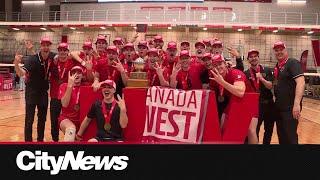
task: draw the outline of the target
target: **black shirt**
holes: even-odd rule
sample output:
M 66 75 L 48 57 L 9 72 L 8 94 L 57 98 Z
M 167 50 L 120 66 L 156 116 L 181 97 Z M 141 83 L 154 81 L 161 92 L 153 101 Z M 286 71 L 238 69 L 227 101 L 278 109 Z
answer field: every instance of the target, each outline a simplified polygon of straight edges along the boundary
M 257 91 L 255 88 L 253 80 L 250 73 L 250 69 L 249 69 L 244 72 L 247 78 L 247 80 L 250 85 L 255 91 L 260 93 L 260 99 L 259 97 L 260 102 L 262 101 L 269 100 L 273 100 L 273 95 L 271 90 L 267 88 L 266 88 L 264 84 L 260 82 L 259 84 L 259 88 Z M 260 72 L 264 79 L 272 82 L 274 78 L 273 76 L 273 72 L 270 68 L 266 67 L 264 67 L 260 65 Z M 253 72 L 254 77 L 256 80 L 256 73 L 254 69 Z
M 25 98 L 27 103 L 39 103 L 45 98 L 47 98 L 48 94 L 47 92 L 49 88 L 48 73 L 49 75 L 49 66 L 52 66 L 54 57 L 57 54 L 50 52 L 47 60 L 42 60 L 40 53 L 30 56 L 24 63 L 23 69 L 27 72 L 26 75 L 26 82 L 25 80 L 26 85 Z
M 296 84 L 295 79 L 298 77 L 303 76 L 303 72 L 300 64 L 299 61 L 293 58 L 289 58 L 284 66 L 282 72 L 280 69 L 278 73 L 278 79 L 276 76 L 275 78 L 277 82 L 274 87 L 274 91 L 276 99 L 275 102 L 276 106 L 279 110 L 284 111 L 292 110 L 294 103 L 296 87 Z
M 105 103 L 100 100 L 97 100 L 97 101 L 93 103 L 87 115 L 87 117 L 92 119 L 96 119 L 97 123 L 97 137 L 100 138 L 108 137 L 117 138 L 122 138 L 122 128 L 121 128 L 119 120 L 120 120 L 120 109 L 117 103 L 111 115 L 110 121 L 111 127 L 109 131 L 108 132 L 104 129 L 105 121 L 104 115 L 102 109 L 102 103 Z M 112 105 L 112 103 L 108 104 L 106 104 L 106 109 L 109 110 L 111 109 Z

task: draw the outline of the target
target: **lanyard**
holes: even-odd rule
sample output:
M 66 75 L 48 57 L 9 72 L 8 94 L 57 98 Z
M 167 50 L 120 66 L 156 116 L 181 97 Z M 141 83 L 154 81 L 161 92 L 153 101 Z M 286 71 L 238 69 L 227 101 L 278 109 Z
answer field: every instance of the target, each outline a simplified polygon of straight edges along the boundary
M 59 79 L 62 80 L 64 76 L 66 67 L 66 63 L 68 62 L 60 63 L 62 62 L 58 62 L 58 67 L 59 75 Z M 63 64 L 63 69 L 61 74 L 61 67 Z
M 44 61 L 40 55 L 40 53 L 37 54 L 41 64 L 43 67 L 45 74 L 45 79 L 48 79 L 49 68 L 51 64 L 51 61 L 46 60 Z M 46 61 L 48 61 L 47 67 L 46 65 Z
M 259 87 L 260 82 L 259 79 L 257 79 L 254 72 L 254 70 L 251 66 L 250 71 L 250 73 L 252 81 L 254 85 L 255 91 L 258 91 L 260 86 Z M 260 65 L 259 64 L 256 71 L 255 71 L 256 73 L 260 73 L 261 69 Z
M 185 78 L 182 78 L 182 88 L 183 90 L 187 90 L 188 88 L 188 73 L 187 71 Z
M 288 60 L 288 58 L 285 60 L 283 60 L 276 64 L 276 67 L 274 69 L 274 75 L 275 79 L 278 79 L 279 74 L 279 70 L 282 71 L 283 70 L 285 65 Z
M 115 100 L 112 102 L 112 104 L 111 109 L 108 111 L 107 111 L 105 103 L 106 105 L 106 103 L 102 101 L 102 109 L 103 113 L 106 123 L 110 123 L 112 113 L 114 109 L 116 104 L 117 104 Z

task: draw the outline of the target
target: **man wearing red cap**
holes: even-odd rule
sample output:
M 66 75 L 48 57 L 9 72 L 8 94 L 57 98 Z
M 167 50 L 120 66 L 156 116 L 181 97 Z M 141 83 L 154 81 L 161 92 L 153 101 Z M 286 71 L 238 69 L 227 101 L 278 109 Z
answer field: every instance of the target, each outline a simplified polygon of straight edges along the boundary
M 95 44 L 96 46 L 97 53 L 95 58 L 96 58 L 98 62 L 101 59 L 105 59 L 106 57 L 106 53 L 105 51 L 108 45 L 108 43 L 106 37 L 107 36 L 102 35 L 98 35 L 97 39 Z
M 293 58 L 289 58 L 287 50 L 285 44 L 281 41 L 277 41 L 279 42 L 274 43 L 273 48 L 275 56 L 278 61 L 274 69 L 274 76 L 275 80 L 274 83 L 275 103 L 278 117 L 277 126 L 277 130 L 280 144 L 298 144 L 298 136 L 297 131 L 298 121 L 301 115 L 302 103 L 302 98 L 304 93 L 305 87 L 305 80 L 303 72 L 299 61 Z
M 55 65 L 50 68 L 50 107 L 51 129 L 51 133 L 53 141 L 58 141 L 59 139 L 58 116 L 59 117 L 61 109 L 61 102 L 58 98 L 59 90 L 59 86 L 64 83 L 67 83 L 68 79 L 68 74 L 71 69 L 74 65 L 74 61 L 69 56 L 69 47 L 67 43 L 60 43 L 57 49 L 58 49 L 58 53 L 57 60 L 54 64 Z
M 166 52 L 163 56 L 162 58 L 163 60 L 163 65 L 167 67 L 170 75 L 172 73 L 173 65 L 178 62 L 179 58 L 177 55 L 177 46 L 176 42 L 171 41 L 171 42 L 168 43 Z
M 233 68 L 229 68 L 223 57 L 219 54 L 214 56 L 213 57 L 213 69 L 210 71 L 212 75 L 210 78 L 214 84 L 210 88 L 216 93 L 218 102 L 217 104 L 219 117 L 221 120 L 221 124 L 223 124 L 225 118 L 227 118 L 226 115 L 229 110 L 229 101 L 232 95 L 241 98 L 243 97 L 246 90 L 246 77 L 243 72 Z M 251 144 L 257 144 L 258 142 L 256 131 L 256 127 L 257 119 L 254 118 L 251 122 L 248 133 L 248 142 Z
M 111 80 L 106 80 L 101 82 L 101 86 L 102 90 L 103 100 L 98 100 L 93 103 L 86 117 L 82 122 L 79 130 L 76 136 L 76 140 L 82 140 L 83 133 L 84 133 L 92 119 L 95 119 L 97 122 L 97 130 L 96 137 L 89 140 L 89 142 L 110 141 L 123 140 L 122 129 L 127 127 L 128 122 L 128 118 L 126 112 L 126 108 L 125 101 L 117 94 L 118 101 L 114 98 L 114 94 L 116 91 L 116 83 Z
M 143 59 L 145 60 L 146 63 L 148 50 L 148 45 L 147 41 L 140 41 L 137 46 L 138 48 L 138 56 Z
M 212 52 L 212 47 L 211 40 L 209 39 L 204 39 L 203 42 L 205 45 L 205 52 L 210 53 Z
M 228 52 L 232 55 L 231 56 L 236 58 L 236 65 L 237 66 L 233 67 L 239 70 L 244 71 L 244 66 L 242 60 L 242 59 L 239 53 L 236 49 L 229 47 L 227 47 Z M 223 55 L 223 50 L 224 50 L 222 41 L 215 39 L 212 43 L 212 54 L 215 55 L 219 54 Z M 227 63 L 229 67 L 232 67 L 232 62 L 230 60 L 226 60 Z
M 190 43 L 187 41 L 182 41 L 180 44 L 180 51 L 181 51 L 185 50 L 190 51 Z
M 107 51 L 106 49 L 107 55 L 107 59 L 101 60 L 98 64 L 95 69 L 94 76 L 94 82 L 92 85 L 95 91 L 99 89 L 101 84 L 100 82 L 104 81 L 108 79 L 114 81 L 118 86 L 118 88 L 116 94 L 118 94 L 122 95 L 122 89 L 126 83 L 127 81 L 127 76 L 125 72 L 125 70 L 118 58 L 118 51 L 116 47 L 117 46 L 108 46 Z
M 163 67 L 163 61 L 159 56 L 159 54 L 158 49 L 154 48 L 151 48 L 148 52 L 148 62 L 146 65 L 145 72 L 146 70 L 149 82 L 149 86 L 159 86 L 168 87 L 169 85 L 169 74 L 167 69 L 164 65 Z
M 26 88 L 25 95 L 26 105 L 25 128 L 24 135 L 25 133 L 25 141 L 32 141 L 32 128 L 34 120 L 35 108 L 37 107 L 38 110 L 37 141 L 43 141 L 44 137 L 45 124 L 48 106 L 48 101 L 49 77 L 49 70 L 53 63 L 53 60 L 56 54 L 51 52 L 50 49 L 52 43 L 49 37 L 43 37 L 40 42 L 41 46 L 40 48 L 40 52 L 36 54 L 29 57 L 25 62 L 23 67 L 18 66 L 22 59 L 22 55 L 16 54 L 14 62 L 15 71 L 19 77 L 25 77 Z
M 69 71 L 68 78 L 68 82 L 61 85 L 59 89 L 59 99 L 61 100 L 62 108 L 61 113 L 59 117 L 59 126 L 62 131 L 64 134 L 64 141 L 70 142 L 75 140 L 76 130 L 79 129 L 80 123 L 80 103 L 79 105 L 80 89 L 81 81 L 83 77 L 83 72 L 84 74 L 83 68 L 79 66 L 75 66 Z
M 205 44 L 203 42 L 199 41 L 195 43 L 195 52 L 196 50 L 195 61 L 201 63 L 202 63 L 201 58 L 202 58 L 204 53 L 205 53 Z
M 137 57 L 136 54 L 134 46 L 132 43 L 127 43 L 123 48 L 123 52 L 125 56 L 124 60 L 121 62 L 123 63 L 123 67 L 124 67 L 127 74 L 127 76 L 129 76 L 131 71 L 133 71 L 134 67 L 133 66 L 133 62 L 136 58 Z
M 189 51 L 185 50 L 184 50 L 180 52 L 180 58 L 178 62 L 173 67 L 172 73 L 170 77 L 170 87 L 172 88 L 176 88 L 185 90 L 198 89 L 202 89 L 202 84 L 200 78 L 200 69 L 199 71 L 200 66 L 198 66 L 191 62 L 191 59 Z
M 263 144 L 270 144 L 273 132 L 273 129 L 276 118 L 274 115 L 275 113 L 275 108 L 272 91 L 271 92 L 272 86 L 273 76 L 272 71 L 270 68 L 262 66 L 259 61 L 260 61 L 259 56 L 259 51 L 255 49 L 251 49 L 248 53 L 247 59 L 250 65 L 250 68 L 244 72 L 247 78 L 247 85 L 246 87 L 250 88 L 252 92 L 260 93 L 259 100 L 259 114 L 257 128 L 257 136 L 259 137 L 260 126 L 264 121 L 264 131 L 265 129 L 263 140 Z
M 97 62 L 95 57 L 93 48 L 92 43 L 91 41 L 85 41 L 83 44 L 82 48 L 83 50 L 79 52 L 71 52 L 71 56 L 77 61 L 85 68 L 83 81 L 87 84 L 88 84 L 92 83 L 94 79 L 93 74 L 93 67 L 97 65 Z

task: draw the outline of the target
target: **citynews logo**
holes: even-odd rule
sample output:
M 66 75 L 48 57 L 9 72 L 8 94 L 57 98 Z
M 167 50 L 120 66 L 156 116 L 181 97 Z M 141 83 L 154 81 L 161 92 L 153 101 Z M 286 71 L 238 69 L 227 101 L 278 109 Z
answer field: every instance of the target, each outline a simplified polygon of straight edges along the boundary
M 111 170 L 111 169 L 119 171 L 119 170 L 123 170 L 127 168 L 128 164 L 129 157 L 127 156 L 84 156 L 84 151 L 79 151 L 75 157 L 74 153 L 71 151 L 66 151 L 65 156 L 58 156 L 58 159 L 54 156 L 49 156 L 47 152 L 35 151 L 35 153 L 28 151 L 22 151 L 17 155 L 16 159 L 16 163 L 18 168 L 24 171 L 37 170 L 45 170 L 50 171 L 50 175 L 56 175 L 62 170 L 67 170 L 70 164 L 72 170 L 92 170 L 90 169 L 99 170 Z

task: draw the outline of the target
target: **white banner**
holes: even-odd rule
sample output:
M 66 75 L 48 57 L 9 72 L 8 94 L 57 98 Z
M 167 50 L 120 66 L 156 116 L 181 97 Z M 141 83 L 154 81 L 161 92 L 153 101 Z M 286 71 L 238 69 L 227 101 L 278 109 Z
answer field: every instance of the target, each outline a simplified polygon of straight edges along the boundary
M 148 89 L 146 104 L 146 119 L 144 131 L 144 136 L 153 136 L 160 139 L 170 140 L 189 143 L 198 143 L 202 132 L 205 115 L 202 114 L 202 108 L 206 96 L 204 96 L 205 91 L 199 90 L 193 90 L 187 91 L 157 87 L 152 87 Z

